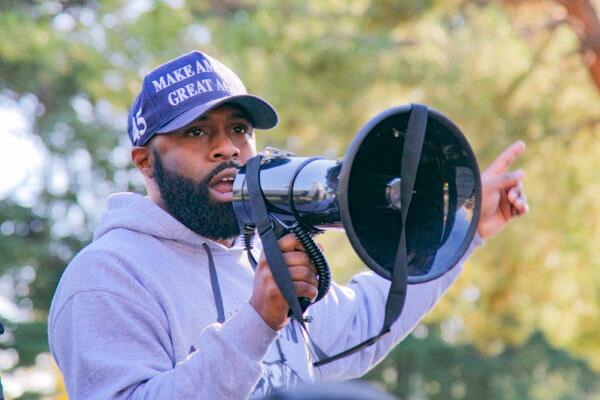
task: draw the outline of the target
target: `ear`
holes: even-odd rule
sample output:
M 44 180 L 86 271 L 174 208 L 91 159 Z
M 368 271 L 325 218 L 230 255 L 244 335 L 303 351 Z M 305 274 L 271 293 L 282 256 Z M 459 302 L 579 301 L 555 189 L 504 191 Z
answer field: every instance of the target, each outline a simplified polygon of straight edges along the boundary
M 131 155 L 133 161 L 137 169 L 147 178 L 153 178 L 153 157 L 151 149 L 149 145 L 147 146 L 136 146 L 132 148 Z

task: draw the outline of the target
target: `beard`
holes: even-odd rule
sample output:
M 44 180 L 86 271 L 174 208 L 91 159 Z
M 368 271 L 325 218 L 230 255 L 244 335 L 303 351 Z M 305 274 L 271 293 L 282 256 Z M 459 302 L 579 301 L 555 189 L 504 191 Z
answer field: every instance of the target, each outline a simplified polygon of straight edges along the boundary
M 234 167 L 239 169 L 240 165 L 236 161 L 224 162 L 215 167 L 199 184 L 190 179 L 164 168 L 158 152 L 153 148 L 154 163 L 153 168 L 154 177 L 163 201 L 170 214 L 192 231 L 204 237 L 217 240 L 234 238 L 240 235 L 240 229 L 233 208 L 232 202 L 222 203 L 213 202 L 209 196 L 209 182 L 217 174 L 225 169 Z

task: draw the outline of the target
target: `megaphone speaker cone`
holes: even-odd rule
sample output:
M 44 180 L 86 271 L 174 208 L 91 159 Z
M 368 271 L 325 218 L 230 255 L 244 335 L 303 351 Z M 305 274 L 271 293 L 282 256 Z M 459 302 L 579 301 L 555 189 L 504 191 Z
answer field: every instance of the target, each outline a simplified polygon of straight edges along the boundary
M 467 249 L 475 234 L 481 205 L 481 189 L 480 174 L 475 157 L 464 135 L 449 119 L 433 109 L 429 109 L 425 138 L 406 222 L 406 236 L 408 259 L 408 283 L 418 283 L 428 281 L 441 275 L 456 265 Z M 352 245 L 366 265 L 384 278 L 391 279 L 401 228 L 400 184 L 402 153 L 411 106 L 407 105 L 386 110 L 368 122 L 354 139 L 343 161 L 338 190 L 338 198 L 342 223 Z

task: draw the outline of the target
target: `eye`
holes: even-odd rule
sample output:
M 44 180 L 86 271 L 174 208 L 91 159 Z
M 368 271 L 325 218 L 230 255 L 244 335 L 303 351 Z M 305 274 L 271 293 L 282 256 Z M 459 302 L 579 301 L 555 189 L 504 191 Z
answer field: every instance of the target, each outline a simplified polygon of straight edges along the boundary
M 251 128 L 247 126 L 243 125 L 237 125 L 232 128 L 232 132 L 238 135 L 252 135 L 253 132 Z
M 199 137 L 204 135 L 208 134 L 208 133 L 199 127 L 192 127 L 185 132 L 187 136 Z

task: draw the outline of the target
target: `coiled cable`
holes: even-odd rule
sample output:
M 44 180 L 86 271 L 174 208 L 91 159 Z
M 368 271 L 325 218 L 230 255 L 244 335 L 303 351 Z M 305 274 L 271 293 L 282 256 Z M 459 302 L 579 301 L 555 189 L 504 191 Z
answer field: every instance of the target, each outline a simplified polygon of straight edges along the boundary
M 330 287 L 331 281 L 331 271 L 328 263 L 323 253 L 314 240 L 309 232 L 299 224 L 296 222 L 289 228 L 291 232 L 293 232 L 297 238 L 302 244 L 306 252 L 313 263 L 316 269 L 319 281 L 318 286 L 318 294 L 314 302 L 316 303 L 326 295 Z
M 249 262 L 253 269 L 256 269 L 257 262 L 253 255 L 251 251 L 253 248 L 253 242 L 255 234 L 255 227 L 252 225 L 246 225 L 243 230 L 243 236 L 244 244 Z

